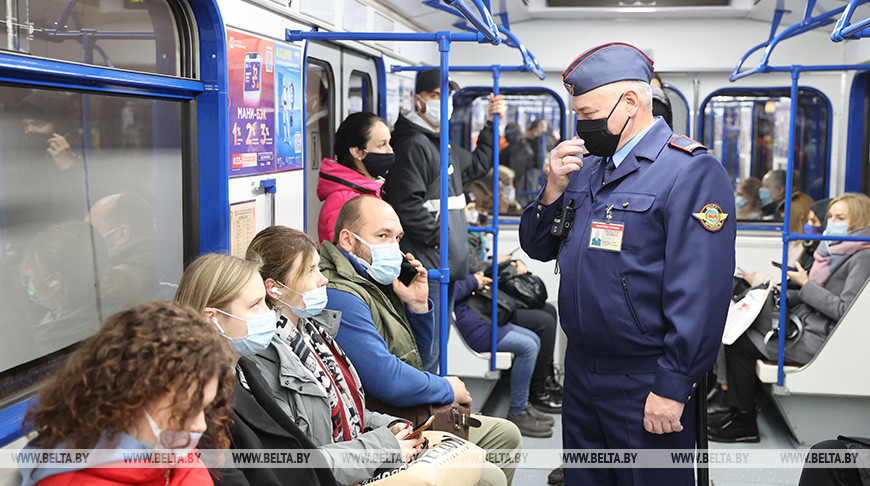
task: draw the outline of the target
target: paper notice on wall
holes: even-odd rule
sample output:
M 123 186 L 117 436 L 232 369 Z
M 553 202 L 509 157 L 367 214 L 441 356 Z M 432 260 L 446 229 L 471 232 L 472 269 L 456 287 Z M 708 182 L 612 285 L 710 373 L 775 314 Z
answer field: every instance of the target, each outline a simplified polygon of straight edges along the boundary
M 239 258 L 244 258 L 247 247 L 254 237 L 256 233 L 256 219 L 255 202 L 253 200 L 230 205 L 230 254 Z

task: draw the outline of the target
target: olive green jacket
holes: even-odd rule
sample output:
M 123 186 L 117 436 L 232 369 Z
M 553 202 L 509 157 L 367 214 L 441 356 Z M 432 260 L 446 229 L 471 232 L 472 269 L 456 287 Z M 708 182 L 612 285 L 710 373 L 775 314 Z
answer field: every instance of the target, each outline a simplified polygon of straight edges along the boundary
M 320 251 L 321 259 L 320 270 L 329 281 L 327 288 L 339 290 L 358 297 L 372 310 L 372 319 L 378 332 L 384 339 L 390 352 L 406 363 L 422 371 L 422 361 L 410 322 L 404 312 L 405 306 L 389 286 L 384 286 L 370 281 L 359 274 L 353 266 L 335 245 L 328 241 L 323 241 Z

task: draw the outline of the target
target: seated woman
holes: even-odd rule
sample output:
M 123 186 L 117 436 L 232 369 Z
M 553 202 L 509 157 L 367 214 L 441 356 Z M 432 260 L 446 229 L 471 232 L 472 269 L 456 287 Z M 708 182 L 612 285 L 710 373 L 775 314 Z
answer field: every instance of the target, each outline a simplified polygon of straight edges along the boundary
M 390 143 L 390 131 L 385 121 L 376 115 L 368 112 L 360 112 L 349 115 L 342 123 L 335 134 L 335 159 L 324 158 L 321 164 L 320 173 L 317 189 L 317 196 L 323 202 L 318 221 L 318 235 L 320 243 L 324 240 L 332 241 L 335 222 L 339 211 L 345 202 L 355 196 L 362 194 L 368 194 L 380 198 L 384 179 L 394 161 L 394 155 Z
M 735 205 L 737 209 L 737 214 L 736 216 L 738 220 L 758 220 L 762 219 L 761 202 L 759 195 L 759 190 L 762 185 L 762 181 L 755 177 L 747 177 L 739 181 L 735 190 Z
M 267 294 L 258 263 L 229 256 L 212 254 L 201 257 L 191 264 L 182 278 L 176 297 L 176 301 L 188 303 L 203 313 L 214 325 L 215 329 L 229 339 L 230 345 L 239 357 L 237 372 L 239 383 L 236 388 L 235 423 L 245 423 L 245 431 L 238 426 L 233 435 L 233 449 L 311 449 L 320 446 L 338 484 L 354 484 L 372 476 L 381 463 L 370 463 L 351 468 L 341 463 L 340 452 L 371 448 L 402 453 L 406 461 L 414 454 L 423 439 L 398 440 L 406 434 L 404 420 L 394 424 L 394 432 L 385 428 L 364 435 L 359 427 L 363 425 L 357 404 L 346 401 L 351 395 L 345 381 L 341 381 L 341 403 L 331 402 L 335 407 L 315 408 L 314 403 L 336 397 L 337 386 L 327 390 L 335 376 L 305 370 L 293 350 L 276 331 L 278 325 L 286 330 L 286 316 L 277 324 L 276 312 L 266 303 Z M 246 469 L 243 473 L 250 484 L 266 484 L 263 475 L 270 479 L 269 484 L 306 484 L 310 481 L 333 482 L 329 471 L 317 470 L 318 477 L 306 479 L 297 475 L 306 469 L 260 469 Z M 304 408 L 294 409 L 287 407 L 287 401 L 274 399 L 273 388 L 289 381 L 294 384 L 291 397 L 281 397 Z M 279 352 L 287 361 L 282 361 L 283 368 L 265 368 L 258 353 L 273 357 Z M 320 363 L 326 358 L 319 348 L 304 355 Z M 341 434 L 333 444 L 332 426 L 337 421 L 341 426 Z M 308 312 L 326 301 L 315 302 L 310 299 L 315 292 L 308 292 Z M 312 278 L 311 267 L 306 266 L 306 285 Z M 328 441 L 320 440 L 324 428 L 328 428 Z M 304 312 L 306 305 L 299 299 L 297 311 Z M 344 420 L 334 420 L 335 411 L 341 412 Z M 391 417 L 380 419 L 391 423 L 400 421 Z M 299 232 L 313 248 L 314 243 Z M 291 368 L 303 376 L 292 375 Z M 320 276 L 315 264 L 313 273 Z M 268 428 L 269 423 L 281 424 Z M 330 366 L 338 366 L 334 359 Z
M 791 282 L 801 288 L 794 296 L 789 292 L 789 311 L 791 316 L 800 320 L 803 330 L 799 337 L 787 345 L 785 360 L 789 364 L 804 365 L 817 353 L 832 330 L 845 313 L 870 276 L 870 242 L 822 242 L 815 253 L 815 262 L 809 274 L 796 262 L 797 271 L 787 272 Z M 755 442 L 759 440 L 756 422 L 755 406 L 760 388 L 755 372 L 756 359 L 777 360 L 778 341 L 775 335 L 767 339 L 770 328 L 759 318 L 734 344 L 724 347 L 728 382 L 728 403 L 731 409 L 708 420 L 708 438 L 721 442 Z M 833 200 L 828 210 L 825 234 L 832 236 L 870 236 L 870 197 L 859 193 L 846 193 Z
M 410 458 L 423 439 L 401 440 L 407 433 L 407 420 L 367 410 L 365 406 L 365 396 L 358 376 L 351 362 L 334 340 L 340 321 L 340 313 L 327 310 L 326 279 L 319 271 L 320 258 L 316 244 L 302 232 L 283 226 L 272 226 L 258 233 L 250 243 L 245 256 L 249 261 L 263 261 L 260 274 L 265 280 L 267 304 L 278 313 L 278 332 L 269 347 L 253 358 L 267 382 L 280 408 L 295 421 L 316 445 L 330 451 L 356 451 L 375 450 L 401 452 L 406 459 Z M 340 483 L 354 484 L 374 475 L 374 468 L 344 469 L 333 471 Z
M 29 411 L 25 422 L 31 424 L 38 435 L 28 444 L 28 448 L 94 450 L 86 467 L 46 468 L 21 463 L 22 484 L 43 486 L 76 484 L 109 485 L 213 485 L 208 471 L 197 457 L 186 454 L 196 448 L 209 423 L 211 447 L 224 448 L 228 447 L 229 401 L 232 391 L 232 372 L 226 364 L 231 357 L 226 345 L 210 328 L 201 315 L 188 308 L 165 302 L 157 302 L 138 306 L 110 316 L 99 331 L 72 353 L 63 367 L 40 393 L 38 405 Z M 169 449 L 193 461 L 187 468 L 154 463 L 132 468 L 123 462 L 122 452 L 132 450 L 148 451 Z

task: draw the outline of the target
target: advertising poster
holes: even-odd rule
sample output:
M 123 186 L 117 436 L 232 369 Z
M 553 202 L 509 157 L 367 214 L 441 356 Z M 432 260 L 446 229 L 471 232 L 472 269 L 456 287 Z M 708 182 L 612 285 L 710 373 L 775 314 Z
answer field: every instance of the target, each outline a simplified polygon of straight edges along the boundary
M 275 131 L 276 169 L 280 171 L 302 169 L 303 165 L 302 153 L 303 149 L 302 121 L 302 106 L 305 98 L 305 94 L 302 88 L 302 49 L 297 46 L 275 43 L 275 71 L 274 75 L 275 83 Z
M 275 170 L 274 130 L 275 126 L 274 73 L 274 42 L 255 36 L 227 28 L 228 47 L 227 51 L 229 99 L 230 161 L 230 177 L 270 172 Z

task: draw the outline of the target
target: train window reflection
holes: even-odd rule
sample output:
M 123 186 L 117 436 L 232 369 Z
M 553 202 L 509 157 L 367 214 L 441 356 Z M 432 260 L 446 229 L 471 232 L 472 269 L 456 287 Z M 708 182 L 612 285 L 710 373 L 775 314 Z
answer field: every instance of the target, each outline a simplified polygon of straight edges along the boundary
M 180 103 L 0 86 L 0 299 L 4 312 L 0 318 L 0 407 L 31 392 L 71 346 L 94 333 L 106 316 L 129 306 L 161 298 L 171 298 L 175 290 L 169 284 L 178 282 L 182 266 L 181 111 Z
M 308 167 L 316 172 L 319 168 L 321 160 L 332 155 L 331 150 L 333 143 L 333 121 L 334 113 L 332 93 L 334 92 L 334 86 L 333 75 L 328 63 L 309 57 L 307 66 L 306 107 L 306 155 L 308 162 Z
M 357 71 L 352 71 L 349 78 L 348 97 L 348 114 L 365 111 L 372 112 L 372 96 L 371 81 L 368 74 Z
M 789 145 L 789 122 L 791 101 L 788 89 L 752 89 L 748 90 L 722 90 L 709 97 L 702 108 L 702 141 L 722 162 L 728 173 L 743 209 L 738 209 L 739 219 L 781 219 L 777 206 L 782 200 Z M 814 89 L 802 88 L 799 92 L 795 141 L 794 189 L 806 193 L 815 200 L 825 198 L 827 191 L 831 107 L 824 95 Z
M 524 207 L 534 199 L 543 184 L 543 166 L 549 152 L 562 138 L 561 128 L 564 114 L 562 106 L 557 98 L 549 91 L 536 90 L 518 91 L 504 88 L 503 92 L 507 105 L 507 113 L 500 122 L 500 188 L 499 213 L 505 215 L 519 215 Z M 451 119 L 451 141 L 473 150 L 476 145 L 477 137 L 487 121 L 489 91 L 471 87 L 454 95 L 454 113 Z M 486 178 L 488 187 L 492 188 L 491 175 Z
M 0 44 L 0 49 L 17 53 L 58 60 L 110 67 L 127 70 L 181 76 L 180 67 L 178 23 L 172 9 L 166 0 L 126 0 L 114 2 L 95 2 L 71 0 L 11 0 L 0 4 L 0 35 L 5 41 Z
M 682 134 L 687 135 L 690 133 L 689 118 L 689 111 L 687 101 L 677 89 L 668 85 L 664 85 L 662 89 L 667 97 L 671 107 L 673 127 L 673 131 L 677 134 Z

